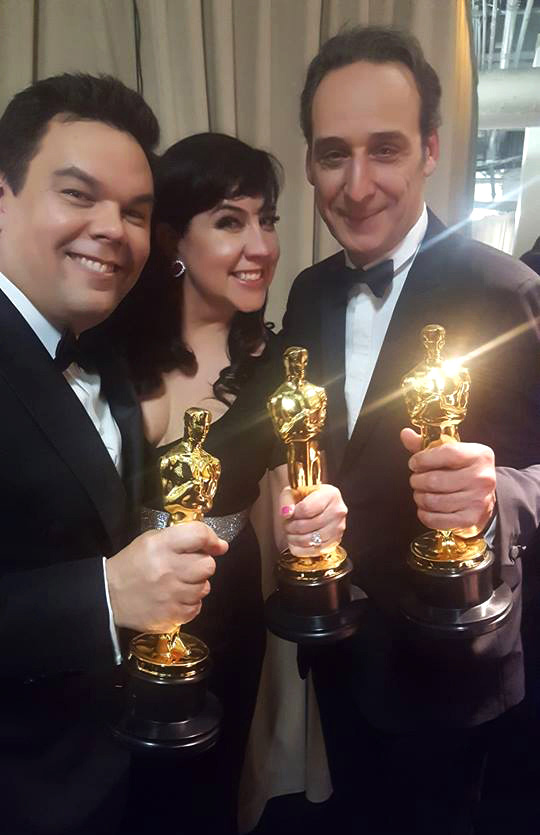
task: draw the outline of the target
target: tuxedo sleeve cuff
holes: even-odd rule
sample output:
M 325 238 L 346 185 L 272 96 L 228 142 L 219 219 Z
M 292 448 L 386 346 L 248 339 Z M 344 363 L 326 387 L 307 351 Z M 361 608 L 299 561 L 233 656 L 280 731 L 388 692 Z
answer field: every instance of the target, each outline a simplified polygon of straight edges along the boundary
M 497 512 L 495 513 L 492 519 L 482 535 L 490 549 L 493 550 L 495 537 L 497 532 L 498 518 Z
M 110 598 L 109 590 L 106 573 L 106 558 L 103 558 L 103 576 L 106 600 L 109 617 L 109 626 L 115 661 L 116 665 L 120 665 L 122 662 L 122 655 L 120 647 L 119 638 L 114 619 Z

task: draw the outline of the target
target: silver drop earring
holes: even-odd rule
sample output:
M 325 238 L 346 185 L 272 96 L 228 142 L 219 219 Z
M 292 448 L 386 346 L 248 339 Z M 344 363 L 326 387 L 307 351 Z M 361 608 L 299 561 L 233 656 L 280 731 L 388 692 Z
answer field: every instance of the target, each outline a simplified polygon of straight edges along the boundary
M 176 257 L 173 262 L 173 270 L 172 274 L 174 278 L 178 279 L 178 278 L 182 277 L 186 270 L 185 264 L 183 262 L 179 257 Z

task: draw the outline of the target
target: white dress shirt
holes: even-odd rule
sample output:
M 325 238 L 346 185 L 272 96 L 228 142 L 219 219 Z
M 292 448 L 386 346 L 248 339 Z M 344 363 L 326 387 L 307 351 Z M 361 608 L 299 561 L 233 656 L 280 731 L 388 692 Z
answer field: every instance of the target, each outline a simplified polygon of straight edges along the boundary
M 101 379 L 98 373 L 89 373 L 73 362 L 62 374 L 86 411 L 113 461 L 117 470 L 121 476 L 121 461 L 122 443 L 121 434 L 107 402 L 101 391 Z M 32 329 L 50 355 L 54 358 L 58 344 L 62 335 L 36 308 L 22 291 L 0 272 L 0 288 Z M 110 629 L 117 663 L 121 663 L 121 655 L 111 606 L 108 586 L 106 579 L 104 558 L 103 563 L 105 592 L 109 614 Z
M 351 436 L 366 395 L 381 348 L 396 305 L 415 257 L 427 230 L 427 210 L 424 204 L 423 210 L 418 220 L 398 246 L 393 250 L 366 267 L 370 267 L 384 260 L 392 259 L 394 263 L 394 278 L 382 298 L 377 298 L 366 283 L 358 283 L 350 291 L 346 314 L 345 353 L 345 396 L 348 420 L 348 436 Z M 347 266 L 355 268 L 350 257 L 345 253 Z
M 345 395 L 348 423 L 348 438 L 351 436 L 364 401 L 396 304 L 405 284 L 408 275 L 427 230 L 428 218 L 425 204 L 418 220 L 398 246 L 393 250 L 365 267 L 374 266 L 384 260 L 392 259 L 394 263 L 394 279 L 381 298 L 377 298 L 366 283 L 358 283 L 350 290 L 346 313 L 345 358 Z M 498 516 L 495 514 L 484 536 L 489 546 L 493 546 Z M 345 259 L 347 266 L 356 268 L 349 256 L 346 252 Z

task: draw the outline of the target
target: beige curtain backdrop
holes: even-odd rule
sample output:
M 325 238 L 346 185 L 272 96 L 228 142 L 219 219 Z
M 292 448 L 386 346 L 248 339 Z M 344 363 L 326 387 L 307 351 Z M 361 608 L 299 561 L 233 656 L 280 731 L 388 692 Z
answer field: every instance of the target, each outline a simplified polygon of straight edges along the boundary
M 279 325 L 290 285 L 300 269 L 336 250 L 336 244 L 315 216 L 312 192 L 304 177 L 305 147 L 298 123 L 298 103 L 306 68 L 321 42 L 347 24 L 394 24 L 415 32 L 443 84 L 443 126 L 441 130 L 441 161 L 428 186 L 429 203 L 446 223 L 466 222 L 472 205 L 472 173 L 476 104 L 476 82 L 471 57 L 467 0 L 140 0 L 135 4 L 130 0 L 0 0 L 0 110 L 16 91 L 34 79 L 60 72 L 75 70 L 116 75 L 129 85 L 136 87 L 134 4 L 139 10 L 141 38 L 141 63 L 145 97 L 158 115 L 162 128 L 162 149 L 187 134 L 209 130 L 224 131 L 272 151 L 285 166 L 286 185 L 279 205 L 282 256 L 268 306 L 268 317 Z M 245 832 L 254 826 L 271 796 L 305 790 L 309 798 L 323 801 L 331 790 L 311 686 L 299 680 L 296 670 L 296 647 L 270 637 L 258 705 L 247 759 L 240 808 L 240 823 Z M 265 592 L 272 590 L 272 551 L 269 532 L 270 505 L 266 485 L 254 515 L 265 552 Z

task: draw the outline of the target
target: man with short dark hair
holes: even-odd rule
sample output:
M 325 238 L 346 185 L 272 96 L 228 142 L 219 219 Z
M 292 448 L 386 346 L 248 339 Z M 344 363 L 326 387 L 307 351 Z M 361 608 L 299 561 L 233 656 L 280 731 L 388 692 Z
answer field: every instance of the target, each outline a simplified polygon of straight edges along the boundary
M 284 321 L 285 343 L 306 346 L 310 354 L 309 377 L 328 391 L 328 414 L 325 444 L 329 479 L 339 486 L 349 510 L 345 546 L 354 563 L 357 583 L 369 597 L 359 634 L 339 645 L 313 654 L 312 663 L 338 808 L 365 833 L 471 833 L 487 743 L 500 715 L 523 698 L 523 669 L 520 636 L 520 553 L 536 527 L 540 509 L 540 423 L 537 404 L 540 393 L 540 349 L 528 312 L 540 310 L 540 281 L 515 260 L 446 229 L 424 205 L 424 184 L 437 164 L 440 84 L 414 36 L 390 29 L 361 27 L 343 32 L 325 43 L 310 65 L 302 97 L 301 120 L 307 142 L 306 168 L 321 216 L 344 250 L 301 273 L 292 288 Z M 513 612 L 499 629 L 475 638 L 453 638 L 407 629 L 400 602 L 410 583 L 406 568 L 409 544 L 422 529 L 420 522 L 433 529 L 468 529 L 494 539 L 496 584 L 504 580 L 513 591 Z M 467 357 L 472 379 L 469 412 L 460 430 L 463 441 L 421 451 L 419 435 L 403 426 L 408 418 L 399 388 L 402 377 L 422 359 L 421 329 L 432 322 L 446 327 L 448 353 Z
M 197 615 L 216 565 L 212 557 L 223 554 L 228 546 L 200 522 L 136 536 L 142 472 L 142 429 L 137 401 L 122 368 L 103 341 L 88 339 L 85 333 L 108 317 L 137 280 L 149 252 L 153 188 L 151 159 L 159 134 L 156 118 L 140 96 L 113 78 L 67 74 L 39 81 L 15 96 L 0 119 L 0 476 L 2 545 L 0 563 L 0 633 L 3 645 L 0 679 L 0 767 L 2 791 L 2 831 L 13 835 L 118 832 L 129 781 L 130 754 L 113 741 L 109 728 L 120 691 L 114 688 L 120 655 L 118 630 L 168 631 Z

